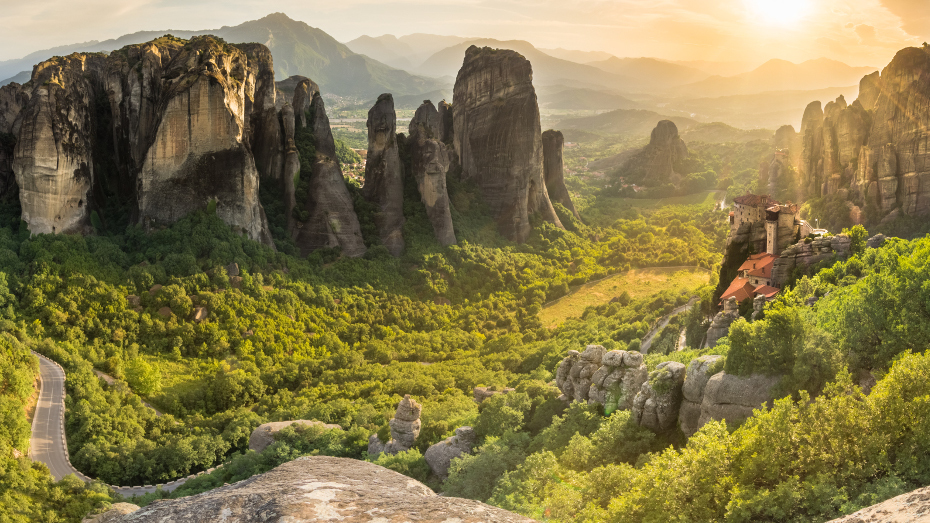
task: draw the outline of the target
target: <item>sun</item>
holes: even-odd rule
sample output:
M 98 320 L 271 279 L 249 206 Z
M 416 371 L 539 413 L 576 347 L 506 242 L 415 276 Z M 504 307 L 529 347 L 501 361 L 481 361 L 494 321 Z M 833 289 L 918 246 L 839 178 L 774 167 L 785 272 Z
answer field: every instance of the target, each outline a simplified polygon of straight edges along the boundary
M 796 25 L 811 11 L 811 0 L 743 0 L 749 14 L 757 24 L 770 26 L 789 27 Z

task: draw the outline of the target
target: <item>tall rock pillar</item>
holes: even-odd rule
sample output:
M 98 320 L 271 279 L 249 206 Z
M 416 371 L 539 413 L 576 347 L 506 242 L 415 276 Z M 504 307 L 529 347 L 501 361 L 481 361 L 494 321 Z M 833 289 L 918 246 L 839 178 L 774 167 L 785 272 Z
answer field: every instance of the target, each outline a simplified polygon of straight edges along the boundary
M 440 113 L 428 99 L 418 109 L 409 126 L 409 137 L 407 142 L 411 160 L 411 168 L 417 183 L 422 202 L 426 208 L 437 241 L 444 246 L 452 245 L 456 243 L 451 215 L 450 204 L 447 189 L 446 176 L 453 159 L 453 150 L 441 140 L 443 127 Z
M 564 138 L 561 132 L 556 130 L 547 130 L 542 135 L 544 155 L 544 174 L 547 191 L 552 202 L 560 203 L 570 211 L 574 216 L 580 220 L 580 216 L 576 210 L 564 182 L 563 155 Z
M 362 191 L 364 198 L 376 206 L 375 221 L 381 241 L 393 256 L 397 257 L 401 255 L 405 246 L 402 231 L 404 223 L 403 206 L 403 171 L 399 156 L 396 134 L 396 117 L 392 94 L 382 94 L 369 112 L 367 124 L 368 132 L 368 149 L 365 173 L 365 183 Z

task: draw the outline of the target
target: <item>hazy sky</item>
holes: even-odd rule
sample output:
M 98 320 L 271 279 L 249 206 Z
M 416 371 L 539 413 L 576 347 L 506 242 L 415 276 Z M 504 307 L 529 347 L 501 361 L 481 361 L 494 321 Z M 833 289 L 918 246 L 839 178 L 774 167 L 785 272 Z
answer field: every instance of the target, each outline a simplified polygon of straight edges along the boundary
M 930 0 L 449 0 L 247 0 L 0 0 L 0 60 L 21 57 L 35 50 L 90 40 L 102 40 L 141 30 L 204 29 L 237 24 L 278 11 L 322 29 L 343 42 L 361 35 L 426 33 L 527 40 L 538 46 L 607 51 L 618 56 L 652 56 L 670 59 L 762 62 L 775 57 L 797 61 L 824 56 L 859 65 L 884 66 L 899 48 L 930 41 Z

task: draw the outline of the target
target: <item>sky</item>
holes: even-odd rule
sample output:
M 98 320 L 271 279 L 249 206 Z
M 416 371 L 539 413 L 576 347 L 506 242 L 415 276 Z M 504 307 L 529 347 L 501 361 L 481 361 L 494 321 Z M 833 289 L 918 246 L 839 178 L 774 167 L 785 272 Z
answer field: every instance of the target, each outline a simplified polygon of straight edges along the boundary
M 900 48 L 930 41 L 930 0 L 431 0 L 0 0 L 0 60 L 19 58 L 31 52 L 60 45 L 113 38 L 140 30 L 205 29 L 236 25 L 277 11 L 321 29 L 343 42 L 367 33 L 369 35 L 422 33 L 527 40 L 539 47 L 605 51 L 621 57 L 649 56 L 674 60 L 738 61 L 759 64 L 773 57 L 798 62 L 823 56 L 856 65 L 884 66 Z

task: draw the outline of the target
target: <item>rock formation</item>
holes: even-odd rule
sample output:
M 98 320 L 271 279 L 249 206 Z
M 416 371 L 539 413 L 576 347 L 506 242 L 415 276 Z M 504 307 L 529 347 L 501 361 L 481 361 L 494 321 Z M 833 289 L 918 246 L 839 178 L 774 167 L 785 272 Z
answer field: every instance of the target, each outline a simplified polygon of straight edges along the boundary
M 470 46 L 455 82 L 453 109 L 455 150 L 461 162 L 463 179 L 474 182 L 480 189 L 502 235 L 513 241 L 524 243 L 530 234 L 530 215 L 539 213 L 542 218 L 562 227 L 547 194 L 543 172 L 543 152 L 539 114 L 535 90 L 532 84 L 532 67 L 528 60 L 514 51 Z
M 454 114 L 452 109 L 452 105 L 443 100 L 442 100 L 438 107 L 439 129 L 439 138 L 445 145 L 454 146 Z
M 455 430 L 455 435 L 444 440 L 429 447 L 424 454 L 424 458 L 433 473 L 442 480 L 446 479 L 451 462 L 455 458 L 465 454 L 471 454 L 476 441 L 476 435 L 472 427 L 461 427 Z
M 677 362 L 667 361 L 659 364 L 654 372 L 650 372 L 648 381 L 643 383 L 633 402 L 632 417 L 637 424 L 656 432 L 663 432 L 675 428 L 682 402 L 682 388 L 685 378 L 685 366 Z
M 706 384 L 701 405 L 701 413 L 698 423 L 698 429 L 710 420 L 725 421 L 732 424 L 741 423 L 751 416 L 753 410 L 764 406 L 773 399 L 772 393 L 775 386 L 780 380 L 780 376 L 768 376 L 757 374 L 746 377 L 742 377 L 720 372 L 709 379 Z
M 340 425 L 328 424 L 314 420 L 294 420 L 290 421 L 271 422 L 260 425 L 253 430 L 249 439 L 249 449 L 258 452 L 262 451 L 273 443 L 275 439 L 275 435 L 283 429 L 292 425 L 305 426 L 319 426 L 325 429 L 340 429 Z
M 354 257 L 361 256 L 366 250 L 361 234 L 358 220 L 336 156 L 335 144 L 322 97 L 316 92 L 311 105 L 311 111 L 313 115 L 313 131 L 316 147 L 316 155 L 310 175 L 310 190 L 306 202 L 297 202 L 298 208 L 302 207 L 308 214 L 307 222 L 295 224 L 294 236 L 296 244 L 304 255 L 321 248 L 331 248 L 340 247 L 344 255 Z
M 365 199 L 374 204 L 376 209 L 374 218 L 381 242 L 393 256 L 397 257 L 401 255 L 404 249 L 402 230 L 404 224 L 403 205 L 403 168 L 400 160 L 396 135 L 396 117 L 392 94 L 382 94 L 368 113 L 368 149 L 365 173 L 365 182 L 362 192 Z
M 616 410 L 632 410 L 634 399 L 642 384 L 646 382 L 648 374 L 643 355 L 637 352 L 617 351 L 606 352 L 603 346 L 589 345 L 582 354 L 577 351 L 569 351 L 567 356 L 560 364 L 557 370 L 556 383 L 566 400 L 585 401 L 602 404 L 607 414 Z
M 818 172 L 822 154 L 823 142 L 823 111 L 820 101 L 810 102 L 804 112 L 800 132 L 801 145 L 802 149 L 797 170 L 802 191 L 806 194 L 813 192 L 812 187 L 818 184 L 815 173 Z
M 804 240 L 785 249 L 775 262 L 772 272 L 772 281 L 774 286 L 781 287 L 787 282 L 795 268 L 799 266 L 809 267 L 822 261 L 835 257 L 845 261 L 850 255 L 850 239 L 845 233 L 834 236 L 816 238 L 810 241 Z
M 393 454 L 406 451 L 412 448 L 419 433 L 421 424 L 420 417 L 422 406 L 405 394 L 404 399 L 399 403 L 394 416 L 390 421 L 391 439 L 387 442 L 381 442 L 376 433 L 369 438 L 368 454 L 372 456 L 382 453 Z
M 411 169 L 417 182 L 420 195 L 433 228 L 436 239 L 443 246 L 456 244 L 453 226 L 446 180 L 447 173 L 453 162 L 454 152 L 443 140 L 443 121 L 439 113 L 430 101 L 426 100 L 417 110 L 409 126 L 409 134 L 407 146 L 411 161 Z M 451 112 L 447 109 L 444 115 L 451 116 Z
M 930 514 L 930 487 L 924 487 L 863 509 L 849 515 L 832 520 L 827 523 L 861 523 L 872 522 L 895 523 L 915 523 L 927 521 Z
M 738 310 L 739 305 L 735 297 L 730 297 L 724 304 L 724 310 L 716 314 L 708 330 L 706 337 L 705 348 L 713 348 L 720 339 L 727 336 L 731 324 L 735 321 L 740 318 Z
M 391 522 L 398 521 L 425 522 L 465 522 L 532 523 L 530 519 L 472 500 L 440 496 L 421 483 L 401 474 L 368 462 L 344 458 L 313 456 L 299 458 L 260 475 L 197 495 L 153 503 L 115 521 L 123 522 L 150 523 L 170 521 L 233 521 L 244 523 L 299 521 L 309 523 L 339 521 Z
M 702 425 L 700 421 L 702 403 L 706 385 L 712 375 L 711 371 L 721 356 L 715 355 L 705 355 L 691 361 L 686 371 L 686 377 L 682 389 L 682 401 L 678 416 L 681 429 L 686 437 L 692 436 Z
M 880 84 L 880 73 L 877 71 L 865 76 L 860 80 L 859 89 L 858 100 L 865 110 L 872 110 L 879 97 L 881 89 Z
M 141 508 L 139 506 L 131 503 L 120 502 L 112 504 L 106 511 L 95 515 L 92 515 L 82 519 L 82 523 L 115 523 L 123 520 L 122 517 L 137 511 Z
M 564 183 L 563 152 L 564 137 L 560 131 L 552 130 L 547 130 L 542 135 L 544 162 L 544 174 L 547 191 L 552 202 L 561 204 L 580 220 L 580 217 L 574 206 L 569 193 Z

